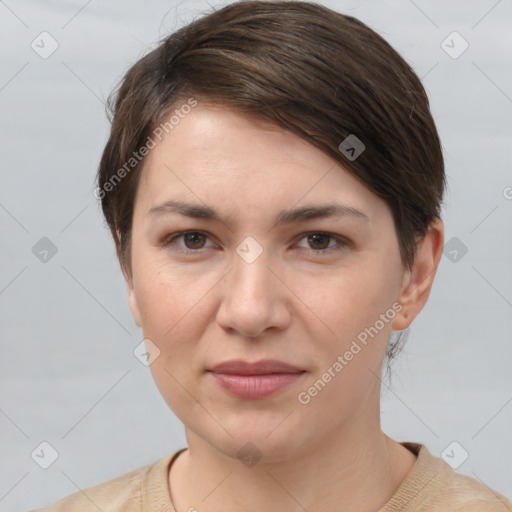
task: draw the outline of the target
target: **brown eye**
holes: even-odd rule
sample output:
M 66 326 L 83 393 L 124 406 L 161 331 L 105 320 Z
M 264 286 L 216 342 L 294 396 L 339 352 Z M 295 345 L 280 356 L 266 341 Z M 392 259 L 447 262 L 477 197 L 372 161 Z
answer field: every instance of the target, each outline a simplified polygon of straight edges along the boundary
M 319 233 L 315 234 L 308 235 L 308 242 L 314 250 L 323 250 L 328 248 L 330 240 L 332 239 L 332 236 L 326 234 Z
M 305 251 L 315 255 L 327 255 L 346 249 L 349 243 L 345 238 L 338 235 L 322 232 L 311 232 L 304 234 L 298 247 L 303 251 Z
M 195 252 L 199 252 L 204 248 L 212 247 L 207 245 L 209 236 L 205 233 L 192 231 L 188 231 L 175 234 L 166 238 L 161 244 L 164 247 L 170 250 L 183 253 L 191 254 Z
M 186 249 L 200 249 L 204 247 L 206 236 L 200 233 L 196 232 L 190 232 L 182 235 Z

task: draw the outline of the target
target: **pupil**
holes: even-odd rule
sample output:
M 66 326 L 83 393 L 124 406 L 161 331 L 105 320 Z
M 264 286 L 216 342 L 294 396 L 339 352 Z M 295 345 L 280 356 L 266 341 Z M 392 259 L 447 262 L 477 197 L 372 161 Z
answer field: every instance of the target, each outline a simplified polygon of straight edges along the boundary
M 309 241 L 314 245 L 318 243 L 320 243 L 321 247 L 314 247 L 317 249 L 324 249 L 328 247 L 328 243 L 329 236 L 322 234 L 315 234 L 309 236 Z M 322 244 L 322 239 L 327 242 Z
M 203 235 L 198 233 L 190 233 L 185 236 L 186 241 L 186 245 L 188 246 L 187 242 L 191 241 L 193 247 L 188 247 L 191 248 L 199 248 L 195 245 L 198 244 L 202 247 L 201 241 L 201 237 L 203 237 Z

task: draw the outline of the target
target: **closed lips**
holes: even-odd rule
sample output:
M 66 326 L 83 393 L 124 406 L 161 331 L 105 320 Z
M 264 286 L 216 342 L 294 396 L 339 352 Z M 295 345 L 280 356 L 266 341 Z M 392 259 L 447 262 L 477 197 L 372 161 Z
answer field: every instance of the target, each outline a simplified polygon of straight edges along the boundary
M 277 360 L 263 360 L 256 362 L 249 362 L 241 360 L 234 360 L 221 363 L 214 366 L 208 370 L 214 373 L 218 373 L 236 375 L 266 375 L 275 373 L 280 374 L 295 374 L 304 372 L 305 371 L 293 365 Z

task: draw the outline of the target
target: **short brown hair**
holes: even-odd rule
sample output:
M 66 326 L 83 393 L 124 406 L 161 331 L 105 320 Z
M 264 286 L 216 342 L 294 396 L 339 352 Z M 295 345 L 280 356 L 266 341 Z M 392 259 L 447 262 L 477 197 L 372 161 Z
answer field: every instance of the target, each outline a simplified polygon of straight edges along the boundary
M 145 142 L 155 128 L 179 102 L 191 96 L 200 101 L 224 105 L 239 112 L 265 119 L 302 137 L 339 162 L 355 177 L 390 206 L 393 215 L 403 266 L 409 268 L 413 264 L 417 244 L 424 236 L 434 218 L 439 217 L 445 185 L 445 177 L 442 150 L 425 91 L 413 70 L 385 40 L 361 21 L 312 2 L 244 0 L 234 3 L 203 16 L 166 37 L 151 51 L 132 66 L 109 98 L 108 105 L 112 118 L 111 132 L 100 162 L 97 178 L 105 218 L 112 233 L 123 272 L 131 278 L 130 237 L 135 198 L 143 159 L 114 184 L 115 174 Z M 349 135 L 357 137 L 366 149 L 355 159 L 350 159 L 338 147 Z

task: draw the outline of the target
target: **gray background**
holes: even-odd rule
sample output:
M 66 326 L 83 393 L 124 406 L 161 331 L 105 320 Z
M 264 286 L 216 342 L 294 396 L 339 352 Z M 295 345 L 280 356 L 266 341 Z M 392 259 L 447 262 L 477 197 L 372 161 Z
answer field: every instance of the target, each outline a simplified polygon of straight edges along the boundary
M 182 426 L 161 398 L 148 370 L 131 353 L 143 338 L 127 306 L 125 288 L 108 231 L 104 228 L 97 200 L 93 196 L 94 176 L 109 128 L 102 104 L 125 70 L 160 38 L 210 8 L 206 1 L 46 1 L 9 1 L 0 3 L 1 45 L 0 89 L 1 171 L 0 206 L 1 241 L 0 296 L 2 356 L 0 360 L 0 511 L 19 511 L 48 505 L 67 495 L 149 463 L 186 445 Z M 406 351 L 395 364 L 391 389 L 383 386 L 382 427 L 393 438 L 424 443 L 437 457 L 454 440 L 470 454 L 458 471 L 479 479 L 499 492 L 512 496 L 511 428 L 512 228 L 511 120 L 512 108 L 512 1 L 322 1 L 341 12 L 358 17 L 383 36 L 409 61 L 426 86 L 444 147 L 449 185 L 444 214 L 447 241 L 456 236 L 440 265 L 430 300 L 412 328 Z M 41 441 L 48 441 L 60 455 L 45 471 L 30 456 Z M 44 60 L 30 46 L 43 30 L 49 32 L 60 47 Z M 31 250 L 42 237 L 50 238 L 58 252 L 44 263 Z M 449 38 L 451 57 L 440 44 L 455 30 L 469 43 L 469 48 L 455 59 L 463 41 Z M 463 453 L 456 446 L 455 459 Z

